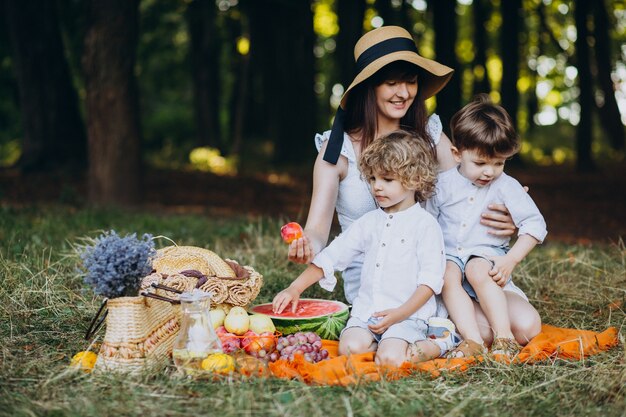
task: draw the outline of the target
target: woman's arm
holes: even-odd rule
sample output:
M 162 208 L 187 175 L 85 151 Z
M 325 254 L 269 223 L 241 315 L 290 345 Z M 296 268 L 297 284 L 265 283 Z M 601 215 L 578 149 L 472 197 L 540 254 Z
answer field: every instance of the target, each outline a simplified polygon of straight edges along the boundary
M 325 247 L 329 237 L 335 210 L 340 181 L 347 169 L 347 159 L 341 155 L 335 166 L 323 160 L 324 152 L 328 142 L 326 141 L 322 146 L 315 162 L 313 174 L 313 188 L 308 216 L 304 229 L 304 237 L 293 241 L 289 246 L 288 259 L 296 263 L 307 264 L 311 262 L 315 255 Z

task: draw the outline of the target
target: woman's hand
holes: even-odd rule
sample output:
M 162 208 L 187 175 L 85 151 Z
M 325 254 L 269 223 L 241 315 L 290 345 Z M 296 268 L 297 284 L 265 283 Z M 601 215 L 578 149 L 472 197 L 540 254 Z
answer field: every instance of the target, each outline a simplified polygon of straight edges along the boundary
M 508 237 L 514 235 L 516 227 L 510 214 L 505 205 L 501 204 L 490 204 L 488 207 L 489 211 L 483 212 L 481 215 L 480 223 L 492 229 L 488 231 L 489 234 L 497 236 Z
M 315 256 L 312 246 L 311 242 L 307 236 L 303 234 L 303 237 L 295 240 L 290 243 L 288 250 L 288 259 L 294 263 L 303 264 L 309 264 Z
M 507 207 L 503 204 L 491 204 L 487 206 L 490 211 L 482 212 L 480 223 L 493 229 L 488 231 L 488 233 L 493 235 L 507 237 L 514 235 L 517 228 L 515 225 Z M 524 189 L 527 193 L 530 189 L 524 185 Z

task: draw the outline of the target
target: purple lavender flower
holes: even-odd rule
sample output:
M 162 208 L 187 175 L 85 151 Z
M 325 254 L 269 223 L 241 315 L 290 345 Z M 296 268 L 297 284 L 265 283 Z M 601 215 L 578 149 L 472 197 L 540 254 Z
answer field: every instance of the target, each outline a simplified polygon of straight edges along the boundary
M 92 287 L 96 294 L 111 298 L 126 296 L 137 296 L 142 278 L 151 273 L 152 269 L 152 259 L 156 253 L 151 235 L 145 233 L 140 240 L 133 234 L 121 237 L 114 230 L 104 233 L 94 240 L 94 244 L 81 247 L 80 256 L 85 274 L 84 282 Z

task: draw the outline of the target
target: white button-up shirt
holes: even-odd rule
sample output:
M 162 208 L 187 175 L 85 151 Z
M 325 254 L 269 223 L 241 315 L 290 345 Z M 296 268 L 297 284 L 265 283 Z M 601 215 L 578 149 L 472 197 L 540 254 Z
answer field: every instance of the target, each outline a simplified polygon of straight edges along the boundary
M 319 284 L 328 291 L 332 291 L 336 283 L 334 271 L 341 271 L 351 264 L 354 259 L 364 254 L 364 262 L 361 274 L 361 284 L 357 295 L 353 302 L 351 314 L 365 322 L 376 312 L 399 307 L 409 299 L 420 285 L 428 285 L 436 295 L 442 290 L 445 265 L 444 246 L 441 230 L 435 219 L 424 210 L 418 203 L 402 212 L 387 213 L 380 209 L 370 211 L 358 219 L 344 232 L 314 258 L 313 263 L 324 270 L 324 276 Z M 431 297 L 411 318 L 426 320 L 435 314 L 436 308 L 435 298 Z
M 446 247 L 446 253 L 461 258 L 464 262 L 472 255 L 481 254 L 491 256 L 496 254 L 491 248 L 508 246 L 510 238 L 491 235 L 488 227 L 480 224 L 481 214 L 486 211 L 489 204 L 504 204 L 508 209 L 515 224 L 519 230 L 519 235 L 527 234 L 542 242 L 547 234 L 545 221 L 534 202 L 518 181 L 504 173 L 487 186 L 479 187 L 472 184 L 470 180 L 461 175 L 456 167 L 439 174 L 435 195 L 427 201 L 426 208 L 438 221 L 442 230 Z

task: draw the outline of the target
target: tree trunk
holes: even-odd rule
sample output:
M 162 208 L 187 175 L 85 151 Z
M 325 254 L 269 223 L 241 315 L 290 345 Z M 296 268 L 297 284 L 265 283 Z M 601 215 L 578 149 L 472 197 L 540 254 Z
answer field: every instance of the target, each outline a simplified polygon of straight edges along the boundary
M 274 162 L 294 164 L 310 159 L 313 155 L 314 147 L 310 145 L 315 131 L 314 124 L 315 116 L 314 73 L 315 65 L 313 51 L 314 40 L 313 19 L 310 0 L 271 0 L 259 1 L 251 1 L 251 29 L 255 26 L 255 37 L 251 39 L 251 48 L 257 48 L 264 53 L 262 57 L 255 51 L 256 60 L 262 60 L 261 74 L 265 77 L 259 81 L 263 84 L 264 103 L 267 108 L 267 133 L 274 146 Z M 264 35 L 259 35 L 259 31 L 264 31 Z
M 402 15 L 404 11 L 403 2 L 396 9 L 392 4 L 391 0 L 375 0 L 374 6 L 378 12 L 379 16 L 383 19 L 383 23 L 385 26 L 394 25 L 399 26 L 403 26 L 406 22 Z
M 609 137 L 611 145 L 614 149 L 619 150 L 624 149 L 624 126 L 622 122 L 620 113 L 615 96 L 615 86 L 611 78 L 611 71 L 613 67 L 611 46 L 612 44 L 609 34 L 610 26 L 604 0 L 597 0 L 593 2 L 594 6 L 593 10 L 595 19 L 594 31 L 595 41 L 595 51 L 597 66 L 597 78 L 604 95 L 604 101 L 598 112 L 601 120 L 601 124 Z
M 433 0 L 428 3 L 432 9 L 433 15 L 433 25 L 435 33 L 435 52 L 437 61 L 454 69 L 455 74 L 445 88 L 437 94 L 437 111 L 442 121 L 445 133 L 449 135 L 449 123 L 452 116 L 461 106 L 461 80 L 462 74 L 455 51 L 457 35 L 456 0 Z
M 140 153 L 140 134 L 137 87 L 134 72 L 138 34 L 138 0 L 92 0 L 88 2 L 87 23 L 83 59 L 86 93 L 87 128 L 89 141 L 89 196 L 92 203 L 106 205 L 122 205 L 131 204 L 139 200 L 141 164 Z
M 72 82 L 60 32 L 57 11 L 55 2 L 38 2 L 30 0 L 5 0 L 4 5 L 5 17 L 11 44 L 19 94 L 24 134 L 22 145 L 22 155 L 18 163 L 20 168 L 26 171 L 43 170 L 60 167 L 81 168 L 86 167 L 86 137 L 83 122 L 79 111 L 77 94 Z
M 250 94 L 249 88 L 250 76 L 250 51 L 242 56 L 234 47 L 232 51 L 234 64 L 233 68 L 236 72 L 235 81 L 230 106 L 230 136 L 231 140 L 230 147 L 230 154 L 237 155 L 241 155 L 243 144 L 243 130 L 248 118 L 247 98 Z M 245 38 L 250 39 L 249 15 L 246 3 L 241 3 L 242 13 L 238 27 L 239 35 Z M 237 36 L 233 32 L 230 38 L 234 40 Z
M 519 38 L 520 22 L 523 12 L 521 0 L 508 0 L 501 2 L 502 23 L 500 39 L 501 43 L 500 47 L 501 53 L 503 73 L 501 83 L 501 102 L 503 107 L 507 110 L 511 117 L 516 128 L 517 128 L 517 116 L 519 105 L 519 92 L 517 88 L 517 83 L 519 76 L 520 46 Z
M 347 88 L 355 76 L 354 46 L 363 33 L 363 24 L 366 6 L 365 0 L 337 0 L 337 12 L 339 28 L 339 32 L 337 36 L 335 58 L 338 69 L 340 84 Z
M 575 21 L 577 32 L 577 37 L 575 42 L 576 56 L 576 60 L 578 71 L 578 80 L 580 92 L 579 101 L 581 110 L 579 123 L 577 127 L 576 135 L 577 167 L 578 171 L 593 171 L 595 167 L 592 157 L 592 151 L 591 147 L 592 139 L 592 124 L 593 98 L 592 75 L 590 65 L 590 50 L 588 42 L 588 38 L 590 34 L 587 25 L 589 16 L 590 8 L 589 0 L 576 0 L 575 5 Z
M 219 148 L 221 135 L 218 116 L 220 91 L 220 85 L 218 72 L 220 61 L 220 49 L 221 43 L 218 37 L 216 21 L 217 9 L 214 1 L 206 0 L 192 0 L 188 6 L 186 16 L 190 37 L 190 47 L 189 52 L 193 84 L 194 104 L 194 112 L 196 121 L 197 137 L 198 146 L 208 146 Z
M 491 89 L 486 63 L 487 37 L 485 26 L 488 14 L 484 0 L 474 0 L 472 5 L 474 28 L 474 42 L 475 56 L 473 66 L 474 79 L 473 88 L 473 94 L 484 93 L 489 93 Z
M 254 70 L 250 71 L 247 101 L 247 110 L 246 121 L 243 126 L 246 136 L 255 137 L 265 137 L 268 133 L 269 108 L 267 94 L 271 96 L 271 92 L 267 85 L 269 78 L 274 76 L 271 67 L 274 60 L 273 56 L 275 45 L 272 45 L 273 39 L 271 32 L 267 27 L 270 23 L 272 12 L 271 8 L 266 1 L 252 0 L 241 0 L 241 7 L 248 16 L 250 35 L 250 67 Z
M 538 32 L 536 45 L 532 45 L 530 41 L 530 36 L 527 36 L 526 55 L 527 53 L 527 65 L 530 58 L 536 58 L 545 54 L 545 45 L 551 41 L 555 44 L 554 46 L 560 50 L 562 49 L 557 40 L 554 38 L 546 19 L 545 12 L 545 5 L 541 2 L 536 5 L 537 27 Z M 533 117 L 539 112 L 539 102 L 536 91 L 538 75 L 537 70 L 537 65 L 533 68 L 527 67 L 529 74 L 530 84 L 526 94 L 527 122 L 527 134 L 536 128 L 536 124 Z M 537 52 L 531 52 L 534 46 Z

